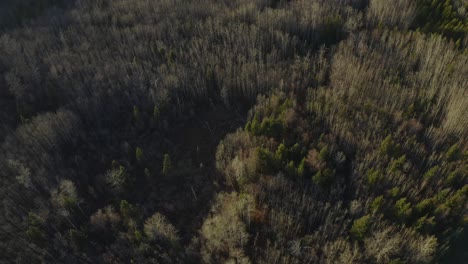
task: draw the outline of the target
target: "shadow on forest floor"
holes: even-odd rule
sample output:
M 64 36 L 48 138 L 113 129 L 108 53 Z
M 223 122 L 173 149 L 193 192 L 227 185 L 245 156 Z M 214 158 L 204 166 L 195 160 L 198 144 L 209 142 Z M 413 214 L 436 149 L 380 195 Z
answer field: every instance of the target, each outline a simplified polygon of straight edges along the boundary
M 201 110 L 184 122 L 178 122 L 171 127 L 172 134 L 166 136 L 175 146 L 171 151 L 175 155 L 171 156 L 174 168 L 174 174 L 168 179 L 163 179 L 153 196 L 146 199 L 156 200 L 155 209 L 169 217 L 178 230 L 182 240 L 182 244 L 186 246 L 199 230 L 211 207 L 212 201 L 216 194 L 224 189 L 224 181 L 215 167 L 216 159 L 216 150 L 219 143 L 227 134 L 235 131 L 245 121 L 238 116 L 245 116 L 236 113 L 226 114 L 229 110 L 219 107 L 213 109 Z

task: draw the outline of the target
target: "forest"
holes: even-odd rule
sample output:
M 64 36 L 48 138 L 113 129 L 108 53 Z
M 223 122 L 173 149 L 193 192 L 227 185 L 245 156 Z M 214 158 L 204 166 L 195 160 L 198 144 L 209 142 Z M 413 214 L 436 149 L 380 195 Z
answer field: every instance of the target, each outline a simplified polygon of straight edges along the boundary
M 468 21 L 468 0 L 1 0 L 0 13 L 0 263 L 88 263 L 299 264 L 304 263 L 335 264 L 369 263 L 376 264 L 468 263 Z

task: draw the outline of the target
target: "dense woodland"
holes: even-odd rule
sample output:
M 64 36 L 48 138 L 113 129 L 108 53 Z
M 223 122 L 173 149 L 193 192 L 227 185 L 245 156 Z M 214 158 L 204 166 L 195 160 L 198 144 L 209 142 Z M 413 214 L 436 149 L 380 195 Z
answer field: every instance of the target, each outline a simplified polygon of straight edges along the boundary
M 3 0 L 0 9 L 0 263 L 230 263 L 235 264 L 330 263 L 416 264 L 421 263 L 468 263 L 465 229 L 468 223 L 468 0 L 45 0 Z

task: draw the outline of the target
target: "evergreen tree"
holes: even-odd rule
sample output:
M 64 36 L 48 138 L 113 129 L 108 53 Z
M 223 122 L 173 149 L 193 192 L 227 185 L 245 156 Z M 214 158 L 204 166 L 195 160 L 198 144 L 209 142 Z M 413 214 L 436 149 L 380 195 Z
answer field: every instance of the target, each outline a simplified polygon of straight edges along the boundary
M 170 154 L 165 154 L 163 158 L 163 167 L 162 172 L 164 175 L 168 175 L 171 172 L 172 168 L 172 164 L 171 159 L 169 155 Z

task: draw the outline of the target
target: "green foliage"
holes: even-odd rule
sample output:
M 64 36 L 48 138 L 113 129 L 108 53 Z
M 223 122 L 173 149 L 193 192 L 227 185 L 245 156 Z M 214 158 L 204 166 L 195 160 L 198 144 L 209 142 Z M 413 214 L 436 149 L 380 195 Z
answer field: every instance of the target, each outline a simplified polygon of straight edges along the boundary
M 246 131 L 250 132 L 255 135 L 259 136 L 263 135 L 263 136 L 280 139 L 285 129 L 283 125 L 285 117 L 284 114 L 291 106 L 293 102 L 289 99 L 280 104 L 280 103 L 284 98 L 279 97 L 275 97 L 274 103 L 276 107 L 272 109 L 270 105 L 261 105 L 261 110 L 257 110 L 262 114 L 255 113 L 252 119 L 247 122 L 244 128 Z
M 312 179 L 314 183 L 322 187 L 328 187 L 333 181 L 335 172 L 331 169 L 327 168 L 324 169 L 319 171 L 314 175 L 313 175 Z
M 457 1 L 445 0 L 418 0 L 418 14 L 415 21 L 416 26 L 421 27 L 423 31 L 430 32 L 436 32 L 455 39 L 462 38 L 468 31 L 468 22 L 465 15 L 458 14 L 457 6 L 453 3 Z M 461 8 L 464 8 L 462 9 L 466 10 L 466 6 Z
M 401 192 L 401 191 L 399 187 L 395 187 L 389 190 L 389 195 L 394 198 L 395 198 L 399 196 L 400 196 Z
M 110 170 L 106 173 L 106 181 L 115 191 L 119 192 L 123 190 L 124 189 L 129 177 L 127 171 L 124 166 L 119 166 L 119 168 L 117 168 Z
M 249 120 L 249 122 L 247 126 L 246 124 L 246 129 L 250 132 L 251 132 L 255 135 L 259 135 L 260 133 L 260 128 L 259 119 L 257 114 L 256 113 L 252 121 L 251 120 L 251 124 Z
M 384 198 L 383 195 L 379 195 L 381 196 L 376 197 L 372 202 L 370 206 L 371 209 L 373 213 L 375 213 L 381 210 L 383 206 L 384 202 Z
M 276 115 L 282 117 L 283 117 L 284 113 L 289 109 L 292 108 L 294 103 L 292 99 L 290 98 L 286 98 L 283 103 L 276 109 Z
M 394 211 L 395 215 L 400 221 L 405 222 L 411 217 L 412 213 L 412 207 L 410 202 L 408 202 L 406 198 L 402 198 L 395 202 Z
M 391 157 L 394 157 L 397 153 L 397 147 L 394 142 L 391 135 L 389 135 L 381 142 L 380 149 L 380 153 L 383 155 L 387 155 Z
M 286 160 L 287 156 L 287 149 L 285 145 L 284 144 L 280 144 L 277 149 L 274 157 L 279 164 L 280 164 Z
M 123 218 L 128 219 L 135 217 L 137 210 L 135 206 L 131 204 L 127 201 L 126 200 L 122 200 L 120 203 L 120 212 Z
M 300 163 L 297 169 L 297 172 L 298 176 L 302 177 L 300 178 L 304 177 L 305 173 L 305 158 L 303 158 Z
M 328 146 L 323 147 L 320 151 L 319 154 L 320 159 L 324 161 L 328 161 L 330 157 L 330 152 L 328 148 Z
M 459 148 L 458 144 L 454 144 L 449 148 L 447 152 L 446 157 L 448 161 L 455 161 L 459 159 L 461 154 L 460 148 Z
M 450 209 L 450 213 L 454 214 L 455 215 L 462 215 L 464 212 L 464 208 L 465 208 L 468 196 L 468 185 L 465 185 L 463 188 L 455 192 L 453 195 L 449 196 L 449 197 L 443 205 Z
M 137 147 L 135 153 L 136 160 L 140 163 L 144 162 L 145 159 L 144 154 L 141 148 L 139 147 Z
M 389 262 L 389 264 L 404 264 L 406 263 L 399 258 L 395 259 L 394 259 Z
M 260 127 L 258 131 L 258 135 L 264 135 L 268 137 L 279 138 L 281 135 L 283 131 L 283 127 L 281 121 L 276 119 L 268 118 L 264 118 L 260 125 Z
M 464 170 L 456 170 L 448 174 L 446 181 L 448 184 L 452 185 L 456 185 L 462 183 L 466 178 L 467 174 L 462 172 Z
M 299 144 L 294 144 L 291 148 L 287 148 L 283 143 L 279 145 L 274 153 L 272 153 L 268 150 L 264 148 L 258 147 L 257 150 L 257 155 L 260 162 L 260 172 L 267 173 L 274 173 L 278 171 L 283 170 L 288 176 L 292 177 L 296 176 L 303 177 L 306 171 L 306 163 L 305 158 L 300 158 L 302 154 L 302 150 L 300 149 Z
M 428 214 L 430 212 L 434 209 L 434 205 L 432 199 L 428 198 L 421 201 L 415 206 L 415 211 L 420 215 Z
M 384 139 L 380 145 L 380 153 L 382 154 L 389 155 L 391 156 L 394 147 L 392 138 L 391 134 Z
M 407 162 L 406 155 L 402 155 L 404 156 L 401 156 L 397 159 L 392 161 L 389 167 L 390 172 L 396 173 L 395 172 L 403 170 L 404 166 L 406 163 Z
M 381 172 L 379 170 L 375 169 L 371 169 L 367 174 L 367 183 L 371 186 L 375 186 L 381 179 Z
M 298 162 L 302 160 L 305 155 L 305 148 L 300 148 L 302 147 L 298 144 L 300 143 L 296 143 L 291 147 L 289 148 L 288 155 L 290 159 Z
M 164 175 L 168 175 L 172 170 L 172 162 L 170 157 L 169 154 L 165 154 L 163 158 L 163 167 L 162 172 Z
M 78 202 L 77 197 L 67 196 L 65 198 L 64 196 L 63 202 L 64 208 L 68 209 L 69 210 L 73 210 L 78 204 Z
M 415 230 L 419 231 L 417 232 L 422 232 L 426 233 L 430 232 L 434 229 L 435 225 L 435 217 L 428 217 L 427 215 L 418 219 L 414 225 Z
M 429 180 L 433 179 L 435 175 L 439 172 L 439 166 L 435 166 L 433 167 L 426 172 L 423 177 L 425 178 L 423 179 Z
M 438 192 L 436 194 L 433 198 L 434 203 L 443 203 L 448 197 L 450 193 L 450 189 L 446 188 L 446 189 L 441 190 Z
M 248 132 L 253 132 L 252 129 L 252 122 L 250 121 L 248 121 L 244 127 L 244 130 Z
M 421 117 L 426 117 L 427 112 L 430 108 L 433 103 L 429 99 L 425 98 L 416 98 L 412 104 L 406 109 L 405 108 L 405 113 L 404 113 L 407 118 Z
M 290 161 L 290 162 L 286 164 L 285 170 L 286 174 L 290 176 L 291 177 L 297 175 L 298 173 L 296 169 L 295 165 L 293 161 Z
M 350 230 L 350 234 L 352 238 L 358 241 L 362 241 L 366 235 L 369 230 L 370 226 L 371 216 L 367 215 L 355 220 Z
M 137 230 L 135 230 L 134 233 L 134 238 L 137 243 L 141 242 L 143 239 L 143 235 L 141 231 Z

